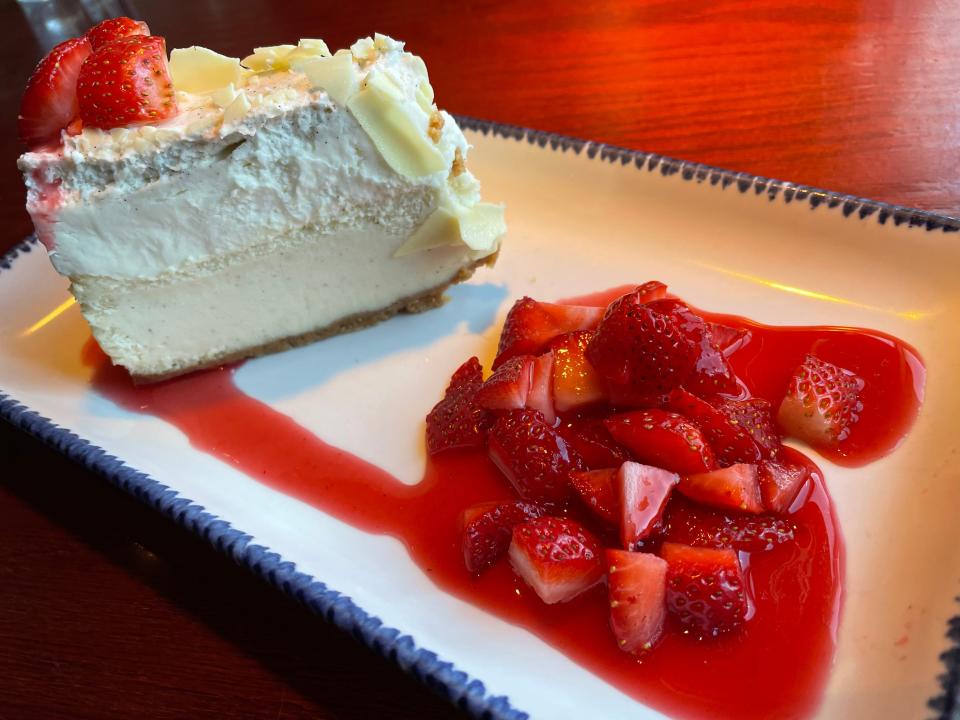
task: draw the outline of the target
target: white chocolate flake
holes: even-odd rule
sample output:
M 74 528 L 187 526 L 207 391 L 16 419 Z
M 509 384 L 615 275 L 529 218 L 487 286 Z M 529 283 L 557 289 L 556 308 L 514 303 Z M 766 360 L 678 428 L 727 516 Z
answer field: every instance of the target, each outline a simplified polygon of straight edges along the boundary
M 415 102 L 407 102 L 399 86 L 387 72 L 375 70 L 369 73 L 362 89 L 347 102 L 347 106 L 363 128 L 371 138 L 383 157 L 394 170 L 407 177 L 420 177 L 443 170 L 445 166 L 443 155 L 427 136 L 429 118 Z
M 195 46 L 187 48 L 174 49 L 171 54 L 169 65 L 170 75 L 174 86 L 178 91 L 199 94 L 211 92 L 227 86 L 239 86 L 243 79 L 242 69 L 238 59 L 221 55 L 204 47 Z
M 497 247 L 498 241 L 506 232 L 506 225 L 504 217 L 504 205 L 482 202 L 468 209 L 459 216 L 459 228 L 462 242 L 475 251 L 482 252 L 492 251 Z
M 253 54 L 247 56 L 240 61 L 243 66 L 251 70 L 258 72 L 287 69 L 284 60 L 297 46 L 286 44 L 281 45 L 262 47 L 254 49 Z
M 369 37 L 365 37 L 357 40 L 350 48 L 352 55 L 358 62 L 365 63 L 373 62 L 377 58 L 378 52 L 373 39 Z
M 233 83 L 229 83 L 226 87 L 219 88 L 211 93 L 211 98 L 216 105 L 222 109 L 228 107 L 237 97 L 240 93 L 235 87 Z
M 404 244 L 394 253 L 395 258 L 434 248 L 464 244 L 481 256 L 492 253 L 498 246 L 500 240 L 506 232 L 503 205 L 488 203 L 479 203 L 470 207 L 459 206 L 442 202 L 440 206 L 415 230 Z
M 233 124 L 246 115 L 252 107 L 245 94 L 239 94 L 229 106 L 224 110 L 223 119 L 223 124 Z
M 309 80 L 313 89 L 322 89 L 336 102 L 341 105 L 346 105 L 348 99 L 356 93 L 359 87 L 360 81 L 358 72 L 352 56 L 349 52 L 339 52 L 332 57 L 326 58 L 317 57 L 302 61 L 294 65 L 294 69 L 305 74 Z
M 282 58 L 282 63 L 289 69 L 295 69 L 296 63 L 309 59 L 316 58 L 329 58 L 331 54 L 325 42 L 318 39 L 301 39 L 298 43 L 297 47 Z
M 434 211 L 416 229 L 402 246 L 394 252 L 394 257 L 402 257 L 433 248 L 457 244 L 460 240 L 460 230 L 457 216 L 447 207 L 439 207 Z

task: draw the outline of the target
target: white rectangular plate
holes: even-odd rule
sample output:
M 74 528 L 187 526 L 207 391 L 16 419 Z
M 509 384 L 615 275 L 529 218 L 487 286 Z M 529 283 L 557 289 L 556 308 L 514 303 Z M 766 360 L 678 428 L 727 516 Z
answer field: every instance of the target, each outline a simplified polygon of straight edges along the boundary
M 775 324 L 864 326 L 894 334 L 918 348 L 929 369 L 926 401 L 911 435 L 895 453 L 863 470 L 842 469 L 821 459 L 846 543 L 845 605 L 836 658 L 820 713 L 824 717 L 929 717 L 928 700 L 955 690 L 939 686 L 947 625 L 960 577 L 958 437 L 954 430 L 960 387 L 954 382 L 960 354 L 957 220 L 642 154 L 464 119 L 473 149 L 469 160 L 489 199 L 507 202 L 510 231 L 497 266 L 452 290 L 446 307 L 246 363 L 236 374 L 239 387 L 336 445 L 413 484 L 423 475 L 423 415 L 441 395 L 450 373 L 463 359 L 477 353 L 488 365 L 499 322 L 514 299 L 524 294 L 549 300 L 657 278 L 695 306 Z M 79 354 L 90 333 L 39 245 L 28 245 L 9 257 L 0 277 L 0 414 L 208 537 L 226 551 L 412 671 L 446 688 L 449 697 L 473 713 L 512 718 L 659 717 L 529 634 L 436 589 L 395 539 L 367 534 L 273 490 L 190 446 L 184 434 L 157 419 L 124 411 L 96 392 Z

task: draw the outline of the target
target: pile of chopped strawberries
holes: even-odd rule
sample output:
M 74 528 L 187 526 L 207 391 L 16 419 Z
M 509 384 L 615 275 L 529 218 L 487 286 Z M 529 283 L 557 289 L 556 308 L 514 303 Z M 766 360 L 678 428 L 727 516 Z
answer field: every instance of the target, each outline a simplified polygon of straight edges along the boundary
M 463 550 L 467 570 L 478 575 L 506 556 L 514 571 L 546 603 L 566 602 L 605 580 L 610 599 L 610 626 L 621 649 L 642 654 L 655 646 L 670 621 L 688 635 L 705 638 L 739 630 L 750 617 L 752 604 L 739 553 L 763 552 L 794 538 L 788 514 L 803 502 L 808 467 L 790 462 L 781 445 L 783 435 L 798 438 L 817 448 L 836 446 L 848 436 L 858 419 L 863 382 L 854 374 L 809 354 L 796 370 L 779 408 L 751 395 L 730 366 L 729 358 L 749 342 L 749 332 L 707 322 L 654 280 L 622 296 L 605 308 L 544 303 L 525 297 L 517 301 L 506 318 L 491 375 L 485 378 L 478 358 L 471 358 L 454 373 L 445 395 L 427 416 L 427 443 L 430 454 L 467 449 L 484 450 L 516 492 L 518 500 L 480 504 L 464 511 Z
M 146 23 L 122 17 L 107 20 L 95 26 L 82 37 L 70 39 L 56 46 L 40 62 L 29 79 L 22 100 L 18 121 L 20 140 L 32 150 L 60 142 L 61 132 L 77 133 L 85 126 L 106 129 L 160 121 L 176 115 L 177 108 L 173 87 L 169 76 L 164 38 L 151 35 Z

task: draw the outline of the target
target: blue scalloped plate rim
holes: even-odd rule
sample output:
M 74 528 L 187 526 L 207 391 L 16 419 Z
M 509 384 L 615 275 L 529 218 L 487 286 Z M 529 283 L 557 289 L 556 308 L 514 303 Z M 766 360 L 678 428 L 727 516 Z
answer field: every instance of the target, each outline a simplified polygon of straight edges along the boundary
M 426 648 L 418 647 L 415 639 L 373 617 L 347 597 L 309 575 L 298 571 L 295 564 L 253 541 L 250 536 L 179 493 L 27 407 L 0 390 L 0 417 L 172 519 L 310 610 L 351 635 L 472 716 L 492 720 L 521 720 L 530 716 L 512 705 L 508 697 L 489 694 L 481 679 L 472 678 Z M 930 232 L 960 232 L 960 218 L 701 164 L 502 123 L 460 116 L 456 119 L 464 129 L 513 139 L 562 152 L 586 153 L 589 158 L 623 165 L 632 164 L 640 171 L 657 172 L 665 176 L 680 174 L 685 181 L 737 188 L 739 192 L 767 196 L 770 201 L 807 203 L 813 210 L 822 204 L 864 221 L 921 227 Z M 960 615 L 950 618 L 946 632 L 951 645 L 941 656 L 945 671 L 938 679 L 943 692 L 927 701 L 937 720 L 960 719 Z M 17 257 L 38 247 L 35 239 L 27 239 L 0 258 L 0 271 L 10 269 Z

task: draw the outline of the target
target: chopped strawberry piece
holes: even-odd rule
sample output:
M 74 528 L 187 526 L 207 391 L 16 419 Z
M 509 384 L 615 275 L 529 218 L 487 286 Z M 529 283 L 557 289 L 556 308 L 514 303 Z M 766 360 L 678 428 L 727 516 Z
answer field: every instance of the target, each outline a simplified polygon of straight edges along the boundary
M 165 43 L 163 37 L 135 35 L 110 42 L 93 52 L 82 65 L 77 82 L 77 94 L 80 116 L 85 126 L 106 129 L 144 123 L 154 123 L 174 116 L 177 112 L 177 105 L 168 70 Z
M 710 506 L 750 513 L 762 513 L 764 509 L 760 493 L 758 468 L 755 464 L 742 463 L 709 472 L 685 475 L 681 478 L 678 490 L 689 498 Z
M 603 577 L 602 549 L 598 540 L 576 521 L 546 516 L 528 521 L 515 527 L 508 553 L 511 564 L 516 572 L 536 593 L 547 604 L 569 601 L 597 583 Z
M 610 603 L 610 624 L 620 649 L 630 653 L 640 653 L 650 650 L 661 637 L 666 617 L 666 589 L 668 566 L 667 562 L 653 554 L 606 549 L 604 557 L 608 572 L 608 588 Z
M 531 387 L 527 402 L 527 407 L 540 411 L 548 423 L 552 425 L 556 422 L 556 413 L 554 407 L 554 399 L 552 379 L 555 359 L 552 351 L 536 357 L 534 361 Z
M 618 469 L 614 468 L 571 472 L 569 480 L 571 485 L 578 493 L 586 506 L 599 518 L 612 525 L 616 525 L 619 521 L 619 511 L 620 505 L 615 483 Z
M 604 423 L 604 418 L 587 416 L 569 419 L 558 428 L 560 434 L 582 459 L 585 466 L 590 469 L 597 469 L 617 467 L 630 458 L 624 448 L 617 444 Z
M 734 372 L 724 356 L 715 343 L 707 323 L 682 302 L 672 299 L 662 299 L 648 304 L 650 309 L 676 319 L 677 324 L 685 337 L 697 348 L 694 365 L 688 377 L 683 380 L 684 385 L 694 393 L 702 397 L 723 393 L 736 394 L 739 389 Z
M 485 430 L 489 423 L 488 413 L 476 404 L 475 397 L 482 384 L 482 368 L 477 357 L 472 357 L 457 369 L 453 375 L 447 388 L 443 399 L 435 405 L 426 418 L 428 453 L 434 454 L 447 450 L 459 448 L 482 447 L 485 442 Z
M 717 323 L 709 322 L 707 324 L 714 343 L 718 350 L 727 358 L 750 342 L 752 335 L 751 331 L 744 328 L 734 328 Z
M 746 400 L 719 399 L 714 401 L 714 406 L 728 420 L 731 425 L 748 434 L 764 459 L 774 459 L 778 457 L 781 447 L 781 438 L 772 414 L 770 402 L 761 398 L 751 398 Z M 757 462 L 754 458 L 747 459 L 745 455 L 742 462 Z
M 492 460 L 508 479 L 521 497 L 528 500 L 548 502 L 562 502 L 569 494 L 568 478 L 572 470 L 580 470 L 582 466 L 579 456 L 572 452 L 565 441 L 537 410 L 525 409 L 507 411 L 497 420 L 488 433 L 488 451 Z
M 84 61 L 92 52 L 90 44 L 85 38 L 73 38 L 57 45 L 42 59 L 27 82 L 18 117 L 18 132 L 20 140 L 31 150 L 44 144 L 59 142 L 60 132 L 70 124 L 79 113 L 77 98 L 77 80 Z
M 620 523 L 620 536 L 622 547 L 627 550 L 633 550 L 638 542 L 648 537 L 656 531 L 672 491 L 680 479 L 677 474 L 663 469 L 626 461 L 617 472 L 616 483 L 619 494 L 621 512 Z
M 785 513 L 796 498 L 810 474 L 804 466 L 768 461 L 760 464 L 759 469 L 759 478 L 762 501 L 767 510 L 778 513 Z
M 500 337 L 498 353 L 493 365 L 495 369 L 511 357 L 524 354 L 538 354 L 547 347 L 554 338 L 570 332 L 593 329 L 599 322 L 604 310 L 600 308 L 539 302 L 525 296 L 516 302 L 507 315 Z
M 466 568 L 472 573 L 479 573 L 491 566 L 508 550 L 512 537 L 513 528 L 519 524 L 545 515 L 546 511 L 543 507 L 534 503 L 522 502 L 509 502 L 505 503 L 484 503 L 465 510 L 462 546 Z
M 805 441 L 814 447 L 833 448 L 848 437 L 862 410 L 859 394 L 864 385 L 863 380 L 851 372 L 808 354 L 804 361 L 791 378 L 786 395 L 779 409 L 778 422 L 787 434 Z
M 526 406 L 533 376 L 534 357 L 526 355 L 512 358 L 497 369 L 483 384 L 476 396 L 476 402 L 480 407 L 497 410 L 519 409 Z
M 705 439 L 715 454 L 718 464 L 723 467 L 742 462 L 758 462 L 761 457 L 760 450 L 747 432 L 737 424 L 731 422 L 730 418 L 715 407 L 682 388 L 677 388 L 668 395 L 667 407 L 691 420 L 701 431 Z
M 118 17 L 105 20 L 88 30 L 85 36 L 89 41 L 94 51 L 98 50 L 103 46 L 110 42 L 127 37 L 139 35 L 148 36 L 150 32 L 146 22 L 137 21 L 127 17 Z
M 610 399 L 619 404 L 647 404 L 651 397 L 667 393 L 682 383 L 693 371 L 697 359 L 698 347 L 681 329 L 679 320 L 672 315 L 658 312 L 649 305 L 640 304 L 636 292 L 621 297 L 609 306 L 586 350 L 587 358 L 598 374 Z
M 478 503 L 470 506 L 461 513 L 461 520 L 460 524 L 461 530 L 467 527 L 471 522 L 485 513 L 505 503 L 494 501 L 487 501 Z
M 716 465 L 713 453 L 697 427 L 681 415 L 657 409 L 635 411 L 612 416 L 605 421 L 605 425 L 615 440 L 625 446 L 639 462 L 682 474 L 692 474 L 712 470 Z
M 674 543 L 664 543 L 661 548 L 661 555 L 668 565 L 666 600 L 668 611 L 684 626 L 701 636 L 710 637 L 735 630 L 747 619 L 748 603 L 743 574 L 737 553 L 731 549 L 698 548 Z
M 561 336 L 553 341 L 552 347 L 555 358 L 553 372 L 553 387 L 556 409 L 561 412 L 579 408 L 604 401 L 606 398 L 600 378 L 586 357 L 586 349 L 592 336 L 592 332 L 580 331 Z
M 769 550 L 778 545 L 794 539 L 794 528 L 787 519 L 769 514 L 753 515 L 711 508 L 696 504 L 680 496 L 676 496 L 671 499 L 663 521 L 664 539 L 670 542 L 702 547 L 731 548 L 739 551 L 758 552 Z
M 635 297 L 636 301 L 641 304 L 651 302 L 662 299 L 666 297 L 667 287 L 665 284 L 659 281 L 653 280 L 645 283 L 637 287 L 632 293 Z
M 640 303 L 647 302 L 665 297 L 667 288 L 664 284 L 658 281 L 649 281 L 640 286 L 633 284 L 625 284 L 585 296 L 561 300 L 560 302 L 572 304 L 606 308 L 612 303 L 626 294 L 637 294 Z
M 660 281 L 652 280 L 638 286 L 630 285 L 626 285 L 608 291 L 608 301 L 604 303 L 604 307 L 608 309 L 611 304 L 628 296 L 633 304 L 645 304 L 657 300 L 663 299 L 667 293 L 667 286 Z

